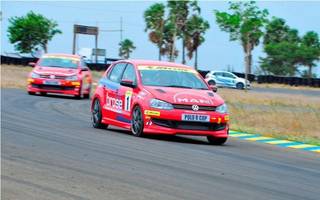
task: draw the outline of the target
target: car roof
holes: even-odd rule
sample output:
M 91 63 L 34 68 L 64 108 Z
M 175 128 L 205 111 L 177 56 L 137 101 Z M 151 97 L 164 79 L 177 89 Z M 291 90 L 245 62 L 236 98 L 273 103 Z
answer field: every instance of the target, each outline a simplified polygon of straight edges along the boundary
M 120 60 L 116 62 L 128 62 L 133 64 L 137 66 L 142 65 L 160 66 L 173 67 L 185 68 L 189 69 L 193 69 L 192 67 L 185 65 L 177 63 L 170 62 L 164 61 L 148 60 L 128 59 L 130 60 Z
M 42 55 L 45 56 L 49 56 L 64 57 L 68 57 L 77 58 L 81 58 L 81 56 L 73 54 L 69 54 L 59 53 L 50 53 Z

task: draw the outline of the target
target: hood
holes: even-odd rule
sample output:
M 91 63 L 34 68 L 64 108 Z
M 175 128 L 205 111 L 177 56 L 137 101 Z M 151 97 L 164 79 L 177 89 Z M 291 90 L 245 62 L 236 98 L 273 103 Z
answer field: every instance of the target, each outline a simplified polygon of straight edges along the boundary
M 194 105 L 207 106 L 218 106 L 224 103 L 224 101 L 218 94 L 213 92 L 209 90 L 186 89 L 185 88 L 165 87 L 145 86 L 145 89 L 152 94 L 155 98 L 174 104 Z
M 35 73 L 42 74 L 46 74 L 61 75 L 68 76 L 73 75 L 77 73 L 77 69 L 64 68 L 54 67 L 45 67 L 37 66 L 34 70 Z

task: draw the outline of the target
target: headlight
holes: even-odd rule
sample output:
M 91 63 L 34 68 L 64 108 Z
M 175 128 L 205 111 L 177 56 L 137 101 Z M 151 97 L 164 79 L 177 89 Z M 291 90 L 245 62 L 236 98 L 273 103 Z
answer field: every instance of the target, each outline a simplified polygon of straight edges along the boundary
M 228 112 L 227 106 L 225 103 L 217 107 L 216 108 L 216 112 L 222 113 L 223 114 Z
M 69 76 L 65 79 L 70 81 L 74 81 L 78 80 L 78 79 L 77 75 L 71 75 L 73 76 Z
M 172 110 L 173 108 L 172 104 L 168 103 L 167 102 L 156 99 L 151 99 L 150 102 L 150 107 L 160 109 L 168 110 Z
M 34 72 L 31 73 L 31 78 L 40 78 L 40 75 Z

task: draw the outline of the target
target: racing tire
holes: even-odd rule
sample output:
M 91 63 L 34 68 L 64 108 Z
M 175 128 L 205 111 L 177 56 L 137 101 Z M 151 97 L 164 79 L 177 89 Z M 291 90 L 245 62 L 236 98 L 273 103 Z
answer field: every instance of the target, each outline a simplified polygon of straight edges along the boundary
M 92 118 L 92 125 L 94 128 L 103 129 L 107 128 L 108 125 L 102 123 L 102 112 L 100 102 L 98 99 L 95 99 L 93 104 L 92 113 L 91 120 Z
M 223 138 L 211 136 L 207 136 L 207 139 L 210 144 L 215 145 L 223 145 L 227 140 L 227 138 Z
M 43 96 L 47 95 L 47 92 L 40 92 L 40 95 Z
M 242 83 L 237 83 L 236 86 L 237 89 L 244 89 L 244 84 Z
M 142 112 L 140 107 L 139 106 L 135 106 L 132 112 L 131 129 L 132 134 L 137 137 L 141 137 L 143 136 L 143 132 L 144 124 Z
M 213 80 L 209 80 L 208 83 L 210 85 L 216 85 L 216 82 Z
M 84 98 L 84 95 L 82 91 L 82 88 L 80 88 L 79 93 L 78 95 L 75 95 L 75 99 L 81 100 L 80 99 Z
M 83 98 L 85 99 L 89 99 L 90 98 L 91 90 L 91 84 L 88 91 L 88 94 L 83 94 Z
M 28 91 L 28 94 L 31 95 L 35 95 L 37 93 Z

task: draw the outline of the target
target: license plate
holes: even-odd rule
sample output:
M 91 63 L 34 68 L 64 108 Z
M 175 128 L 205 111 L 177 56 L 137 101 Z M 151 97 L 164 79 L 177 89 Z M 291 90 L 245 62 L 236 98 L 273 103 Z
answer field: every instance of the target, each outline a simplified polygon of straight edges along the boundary
M 208 115 L 191 114 L 190 114 L 182 114 L 182 121 L 189 121 L 204 122 L 209 122 L 210 120 L 210 116 Z
M 58 81 L 44 81 L 44 84 L 49 85 L 60 85 L 60 82 Z

